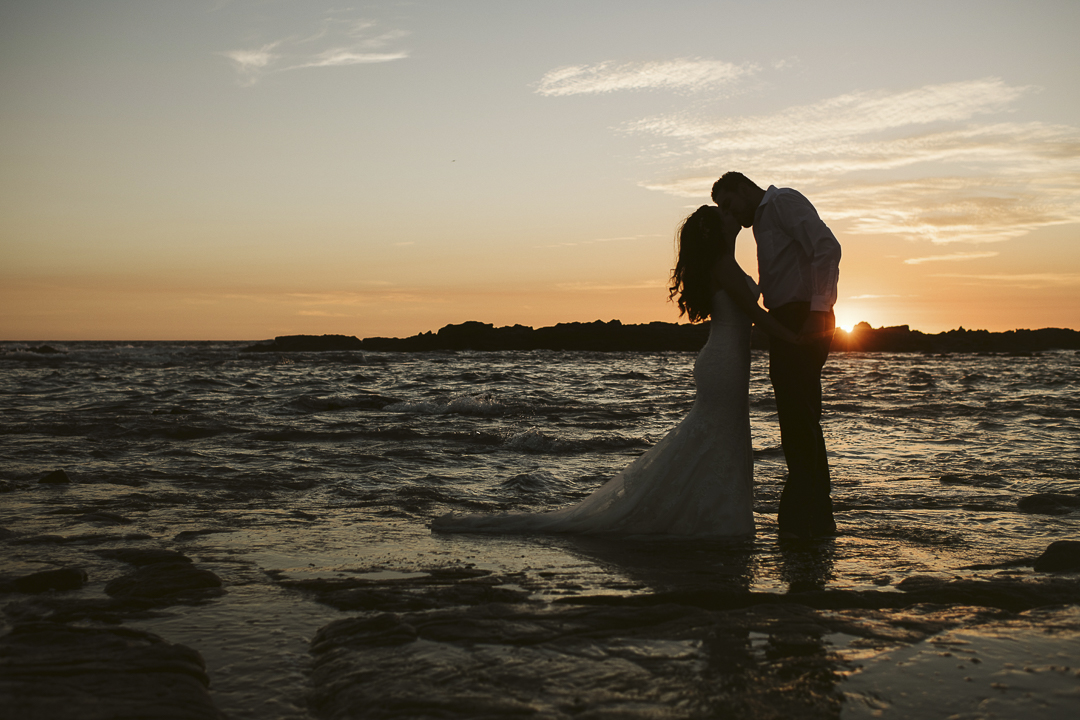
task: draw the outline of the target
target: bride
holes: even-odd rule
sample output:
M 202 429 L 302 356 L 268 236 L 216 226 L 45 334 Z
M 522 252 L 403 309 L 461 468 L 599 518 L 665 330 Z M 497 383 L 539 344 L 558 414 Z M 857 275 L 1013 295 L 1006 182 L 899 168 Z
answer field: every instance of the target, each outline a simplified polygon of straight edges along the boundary
M 431 529 L 442 532 L 622 534 L 694 537 L 735 537 L 753 535 L 753 464 L 749 416 L 750 339 L 752 322 L 784 341 L 796 342 L 800 339 L 757 304 L 757 285 L 738 266 L 733 253 L 740 224 L 714 206 L 704 205 L 687 218 L 677 232 L 677 262 L 671 277 L 670 296 L 692 323 L 711 319 L 709 338 L 693 366 L 697 397 L 688 415 L 658 443 L 580 503 L 553 512 L 493 514 L 445 515 L 434 519 Z

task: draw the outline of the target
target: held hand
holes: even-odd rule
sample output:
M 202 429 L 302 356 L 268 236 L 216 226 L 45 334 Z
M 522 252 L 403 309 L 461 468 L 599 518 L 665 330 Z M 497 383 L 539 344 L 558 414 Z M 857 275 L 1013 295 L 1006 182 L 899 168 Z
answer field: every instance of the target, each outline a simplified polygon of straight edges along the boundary
M 832 333 L 835 328 L 835 323 L 834 318 L 831 312 L 817 311 L 811 311 L 806 318 L 800 330 L 800 334 L 805 335 L 815 335 L 819 338 Z
M 831 312 L 811 311 L 808 315 L 802 326 L 798 335 L 797 344 L 812 344 L 831 337 L 834 332 L 834 318 Z
M 834 330 L 830 329 L 814 332 L 802 332 L 798 334 L 793 342 L 795 344 L 804 345 L 813 344 L 823 339 L 832 337 L 834 333 Z

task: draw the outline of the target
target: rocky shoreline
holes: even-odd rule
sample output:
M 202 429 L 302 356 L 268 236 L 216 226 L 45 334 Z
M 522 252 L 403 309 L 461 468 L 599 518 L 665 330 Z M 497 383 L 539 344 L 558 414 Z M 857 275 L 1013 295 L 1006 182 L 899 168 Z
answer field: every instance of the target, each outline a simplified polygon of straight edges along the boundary
M 497 327 L 491 324 L 472 321 L 445 326 L 436 332 L 427 332 L 405 338 L 368 337 L 363 339 L 342 335 L 302 335 L 280 336 L 271 341 L 243 347 L 243 352 L 391 351 L 396 352 L 455 351 L 519 351 L 538 350 L 573 351 L 697 351 L 708 337 L 708 324 L 683 324 L 659 322 L 644 324 L 622 324 L 619 320 L 597 321 L 589 323 L 564 323 L 536 329 L 520 325 Z M 906 326 L 874 328 L 861 322 L 850 333 L 839 329 L 833 339 L 833 352 L 999 353 L 1025 354 L 1053 350 L 1080 350 L 1080 331 L 1052 328 L 998 332 L 959 329 L 930 335 Z M 751 345 L 756 349 L 768 348 L 768 336 L 755 329 Z

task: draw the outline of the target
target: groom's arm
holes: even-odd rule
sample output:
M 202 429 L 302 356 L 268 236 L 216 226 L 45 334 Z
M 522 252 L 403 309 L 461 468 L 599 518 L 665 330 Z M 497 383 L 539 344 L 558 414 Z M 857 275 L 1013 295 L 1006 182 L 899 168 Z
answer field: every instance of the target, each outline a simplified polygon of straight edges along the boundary
M 712 278 L 716 287 L 725 291 L 742 311 L 757 325 L 773 336 L 790 343 L 797 343 L 800 339 L 793 331 L 784 326 L 757 303 L 757 298 L 750 291 L 747 276 L 731 252 L 723 252 L 712 270 Z

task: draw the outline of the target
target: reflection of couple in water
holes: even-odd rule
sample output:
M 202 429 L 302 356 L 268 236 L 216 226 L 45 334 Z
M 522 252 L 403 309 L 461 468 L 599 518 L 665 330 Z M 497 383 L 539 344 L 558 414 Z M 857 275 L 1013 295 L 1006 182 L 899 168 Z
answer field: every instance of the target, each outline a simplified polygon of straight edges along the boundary
M 739 537 L 753 534 L 753 466 L 749 414 L 750 337 L 753 323 L 770 334 L 770 368 L 788 473 L 781 498 L 778 521 L 780 538 L 830 537 L 836 530 L 831 507 L 829 471 L 821 426 L 821 370 L 827 356 L 833 331 L 840 245 L 808 200 L 796 190 L 771 186 L 765 191 L 740 173 L 726 173 L 712 187 L 715 204 L 702 206 L 685 220 L 678 231 L 678 257 L 671 279 L 670 295 L 692 322 L 710 319 L 710 334 L 694 365 L 697 396 L 690 413 L 668 435 L 588 497 L 573 506 L 547 513 L 448 515 L 435 519 L 433 530 L 450 532 L 626 534 L 695 537 Z M 733 252 L 740 226 L 754 229 L 760 277 L 757 284 L 739 268 Z M 766 311 L 758 306 L 759 286 Z

